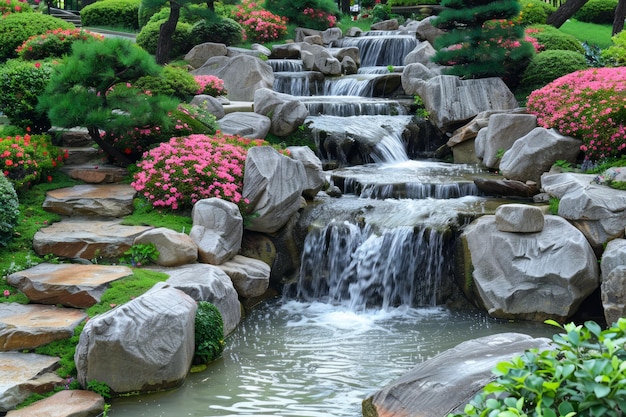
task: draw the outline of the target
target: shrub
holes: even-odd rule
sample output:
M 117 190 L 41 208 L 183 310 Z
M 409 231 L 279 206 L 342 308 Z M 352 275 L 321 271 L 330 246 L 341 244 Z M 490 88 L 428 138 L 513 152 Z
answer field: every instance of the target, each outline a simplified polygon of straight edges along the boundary
M 195 319 L 195 362 L 207 363 L 216 359 L 221 355 L 224 347 L 224 332 L 223 319 L 219 310 L 212 304 L 206 301 L 199 301 Z
M 183 112 L 187 114 L 191 117 L 197 122 L 203 125 L 208 128 L 208 133 L 212 134 L 216 132 L 219 128 L 216 117 L 205 108 L 196 105 L 185 103 L 181 103 L 178 108 Z
M 184 68 L 167 65 L 160 76 L 144 76 L 133 83 L 134 87 L 150 92 L 150 94 L 157 94 L 174 96 L 182 101 L 186 101 L 195 95 L 198 90 L 199 86 L 194 77 Z
M 622 66 L 626 65 L 626 31 L 621 31 L 621 32 L 612 37 L 613 45 L 606 49 L 602 51 L 601 56 L 602 59 L 605 60 L 608 65 L 617 66 Z
M 102 0 L 85 6 L 81 11 L 81 18 L 83 26 L 99 26 L 119 28 L 127 28 L 135 30 L 139 29 L 139 20 L 138 16 L 141 0 Z
M 138 24 L 139 28 L 143 28 L 149 21 L 154 14 L 163 9 L 161 5 L 154 7 L 150 7 L 141 2 L 139 6 L 138 13 Z
M 308 18 L 308 22 L 306 23 L 306 27 L 317 30 L 325 30 L 336 25 L 337 21 L 336 16 L 329 12 L 319 9 L 315 9 L 308 7 L 303 10 L 302 14 Z
M 218 20 L 201 20 L 194 24 L 191 31 L 192 44 L 196 45 L 207 42 L 222 43 L 226 45 L 234 45 L 242 43 L 244 34 L 245 33 L 241 25 L 229 18 L 222 18 Z
M 39 35 L 32 36 L 19 46 L 16 51 L 21 59 L 28 60 L 39 60 L 51 57 L 61 57 L 71 52 L 71 47 L 74 42 L 83 40 L 92 39 L 100 40 L 104 38 L 103 35 L 94 33 L 81 29 L 55 29 Z
M 548 50 L 535 55 L 526 69 L 521 80 L 520 88 L 525 89 L 528 91 L 543 87 L 554 80 L 564 75 L 580 70 L 588 68 L 587 62 L 584 56 L 576 52 L 572 51 Z
M 522 0 L 521 3 L 522 7 L 521 14 L 521 24 L 525 26 L 536 24 L 546 24 L 547 17 L 557 9 L 554 6 L 541 0 Z
M 20 215 L 18 198 L 14 188 L 10 181 L 5 176 L 0 174 L 0 246 L 6 246 L 13 237 L 13 231 L 18 221 L 19 213 Z
M 544 50 L 568 50 L 578 52 L 584 55 L 585 51 L 581 43 L 573 36 L 560 31 L 552 26 L 546 25 L 532 25 L 530 28 L 534 30 L 532 36 L 537 39 L 538 43 L 542 46 Z
M 546 86 L 530 94 L 527 104 L 529 113 L 537 115 L 538 125 L 547 128 L 555 128 L 565 135 L 569 135 L 584 140 L 581 149 L 588 160 L 596 161 L 622 154 L 626 146 L 626 113 L 623 100 L 626 89 L 626 66 L 615 68 L 594 68 L 575 72 L 557 79 Z
M 199 84 L 200 88 L 196 92 L 196 94 L 202 94 L 214 96 L 214 97 L 227 94 L 227 91 L 224 87 L 224 81 L 216 76 L 206 75 L 197 75 L 193 77 L 198 84 Z
M 31 127 L 34 133 L 46 132 L 50 127 L 50 122 L 46 116 L 37 112 L 36 108 L 38 97 L 45 89 L 51 77 L 53 64 L 46 62 L 41 63 L 16 60 L 10 60 L 0 67 L 0 110 L 8 117 L 12 124 L 22 128 Z
M 57 147 L 53 146 L 49 135 L 31 135 L 27 134 L 0 138 L 0 163 L 4 177 L 8 178 L 13 184 L 16 190 L 27 184 L 31 185 L 40 182 L 42 178 L 46 178 L 51 172 L 62 164 L 63 160 L 66 155 L 60 155 Z
M 527 416 L 531 417 L 548 416 L 584 416 L 605 417 L 621 415 L 620 410 L 626 410 L 626 390 L 623 383 L 626 378 L 625 346 L 626 342 L 626 319 L 622 318 L 615 324 L 603 331 L 597 323 L 588 321 L 583 325 L 567 324 L 563 327 L 552 321 L 547 322 L 559 327 L 566 332 L 553 336 L 554 349 L 543 350 L 531 349 L 509 361 L 499 363 L 493 371 L 496 379 L 488 384 L 465 408 L 464 413 L 449 416 Z
M 311 18 L 303 13 L 305 9 L 310 8 L 317 11 L 321 11 L 333 16 L 339 16 L 339 12 L 337 4 L 334 0 L 265 0 L 265 6 L 267 10 L 279 16 L 285 17 L 292 24 L 307 27 L 314 23 Z M 360 6 L 367 7 L 363 2 Z
M 16 13 L 8 15 L 0 20 L 0 62 L 17 57 L 16 50 L 21 44 L 32 36 L 42 34 L 49 30 L 59 29 L 74 29 L 73 25 L 53 16 L 36 13 Z
M 170 57 L 177 57 L 187 53 L 191 48 L 191 24 L 179 21 L 172 37 L 172 48 L 170 52 Z M 156 54 L 160 27 L 164 20 L 147 23 L 136 36 L 136 43 L 151 54 Z
M 613 24 L 614 17 L 616 8 L 618 4 L 618 0 L 589 0 L 575 13 L 574 18 L 580 21 L 584 22 L 602 24 Z
M 210 137 L 205 135 L 195 135 L 173 138 L 146 153 L 141 161 L 137 164 L 140 169 L 134 176 L 134 181 L 130 184 L 156 207 L 167 207 L 174 210 L 192 207 L 200 199 L 215 197 L 221 198 L 237 204 L 245 204 L 241 194 L 243 186 L 243 170 L 248 147 L 266 145 L 264 140 L 252 140 L 237 136 L 218 133 Z
M 29 13 L 33 12 L 32 8 L 28 3 L 18 0 L 2 0 L 0 3 L 0 17 L 5 17 L 10 14 L 15 13 Z
M 248 39 L 261 42 L 268 42 L 280 39 L 287 34 L 287 19 L 263 9 L 259 3 L 256 3 L 252 0 L 243 0 L 242 4 L 238 5 L 234 14 L 233 19 L 239 23 L 243 27 Z

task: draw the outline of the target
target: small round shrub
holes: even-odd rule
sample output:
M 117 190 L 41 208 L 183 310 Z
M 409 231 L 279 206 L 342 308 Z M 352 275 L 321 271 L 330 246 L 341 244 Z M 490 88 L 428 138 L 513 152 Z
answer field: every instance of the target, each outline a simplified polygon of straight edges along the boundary
M 613 45 L 606 49 L 601 52 L 601 58 L 606 62 L 607 66 L 622 66 L 626 65 L 626 31 L 621 31 L 621 32 L 612 37 Z
M 173 96 L 183 101 L 187 101 L 195 95 L 200 87 L 193 76 L 184 68 L 169 65 L 164 67 L 162 74 L 159 76 L 146 76 L 142 77 L 132 84 L 136 87 L 144 91 L 148 91 L 152 94 L 156 94 Z
M 522 7 L 521 14 L 521 24 L 525 26 L 536 24 L 546 24 L 547 17 L 557 9 L 551 4 L 540 0 L 523 0 L 520 2 Z
M 149 21 L 153 15 L 162 10 L 163 8 L 162 6 L 150 7 L 146 5 L 145 6 L 142 1 L 139 6 L 138 13 L 138 22 L 139 28 L 143 28 Z
M 97 26 L 112 27 L 127 28 L 135 30 L 139 29 L 139 22 L 138 13 L 141 0 L 104 0 L 96 2 L 84 7 L 81 11 L 81 21 L 84 26 Z
M 172 47 L 170 53 L 170 57 L 177 57 L 186 54 L 191 48 L 191 24 L 179 21 L 172 37 Z M 158 40 L 161 24 L 165 21 L 160 21 L 147 23 L 136 36 L 136 41 L 138 45 L 147 51 L 152 54 L 156 54 Z
M 233 19 L 239 23 L 245 31 L 247 38 L 254 41 L 265 42 L 275 41 L 283 37 L 287 34 L 287 23 L 288 19 L 283 15 L 277 14 L 262 8 L 260 4 L 250 0 L 243 0 L 241 4 L 237 6 L 232 15 Z
M 520 88 L 524 89 L 528 91 L 543 87 L 554 80 L 564 75 L 580 70 L 588 68 L 587 62 L 584 56 L 577 52 L 571 51 L 549 50 L 535 55 L 526 69 L 522 77 Z
M 27 60 L 39 60 L 51 57 L 59 57 L 71 53 L 71 46 L 76 41 L 82 41 L 90 39 L 100 40 L 104 39 L 103 35 L 98 34 L 81 29 L 56 29 L 40 35 L 32 36 L 21 45 L 16 50 L 20 58 Z
M 618 0 L 589 0 L 585 5 L 575 13 L 574 18 L 580 21 L 584 22 L 600 24 L 612 24 L 614 19 L 615 11 L 618 4 Z
M 34 133 L 47 131 L 51 126 L 48 117 L 36 111 L 38 96 L 43 93 L 51 77 L 53 64 L 46 62 L 32 62 L 13 59 L 0 66 L 0 110 L 8 117 L 12 124 L 22 128 L 30 127 Z
M 224 81 L 216 76 L 206 75 L 198 75 L 194 77 L 195 81 L 200 85 L 200 89 L 195 94 L 201 94 L 210 95 L 215 97 L 227 94 L 227 91 L 224 87 Z
M 7 246 L 13 236 L 14 227 L 15 227 L 18 221 L 20 212 L 18 198 L 15 190 L 12 184 L 5 176 L 0 173 L 0 246 Z M 1 157 L 0 161 L 3 161 Z
M 229 18 L 222 18 L 216 21 L 214 20 L 202 20 L 194 24 L 191 31 L 191 36 L 192 44 L 196 45 L 207 42 L 222 43 L 228 46 L 242 43 L 244 31 L 241 25 Z
M 216 359 L 222 354 L 224 346 L 224 328 L 222 315 L 216 306 L 206 301 L 198 301 L 195 319 L 195 344 L 194 363 L 208 363 Z
M 585 51 L 581 43 L 573 36 L 560 31 L 552 26 L 546 25 L 533 25 L 529 27 L 533 30 L 532 35 L 544 49 L 542 50 L 568 50 L 578 52 L 584 55 Z
M 305 9 L 310 8 L 316 11 L 320 11 L 325 12 L 330 15 L 339 16 L 339 10 L 337 4 L 334 0 L 265 0 L 265 8 L 274 14 L 287 18 L 289 23 L 305 27 L 312 23 L 312 19 L 303 13 Z M 366 7 L 364 3 L 361 3 L 361 7 Z
M 10 14 L 15 13 L 29 13 L 34 12 L 30 4 L 17 0 L 2 0 L 0 3 L 0 17 L 4 17 Z
M 32 36 L 42 34 L 49 30 L 60 29 L 72 29 L 76 27 L 73 24 L 66 22 L 61 19 L 48 15 L 36 13 L 14 13 L 8 15 L 0 20 L 0 62 L 17 57 L 16 49 L 25 41 Z

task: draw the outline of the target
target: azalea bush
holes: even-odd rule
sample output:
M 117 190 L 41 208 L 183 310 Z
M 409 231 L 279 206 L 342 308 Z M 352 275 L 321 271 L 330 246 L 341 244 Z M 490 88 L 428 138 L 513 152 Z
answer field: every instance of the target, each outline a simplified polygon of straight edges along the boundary
M 155 75 L 147 75 L 140 78 L 132 83 L 133 86 L 151 95 L 164 95 L 177 98 L 181 101 L 189 101 L 195 95 L 198 88 L 198 84 L 191 73 L 186 68 L 170 65 L 165 65 L 161 74 Z
M 581 147 L 587 160 L 596 161 L 623 154 L 626 147 L 626 67 L 596 68 L 578 71 L 559 78 L 542 88 L 533 92 L 528 98 L 527 107 L 529 113 L 537 115 L 538 125 L 547 128 L 555 128 L 565 135 L 576 137 L 584 141 Z
M 262 8 L 262 4 L 251 0 L 243 0 L 234 11 L 233 19 L 239 23 L 245 31 L 247 39 L 262 42 L 268 42 L 280 39 L 287 35 L 287 19 L 278 15 L 272 13 Z
M 14 0 L 0 0 L 0 16 L 4 17 L 10 14 L 14 13 L 33 12 L 32 8 L 26 1 Z
M 65 29 L 71 29 L 75 27 L 74 25 L 52 16 L 38 13 L 12 13 L 0 19 L 0 62 L 17 57 L 16 49 L 25 41 L 32 36 L 42 34 L 49 30 L 53 30 L 58 28 Z
M 6 137 L 0 137 L 0 168 L 5 177 L 11 181 L 16 189 L 37 183 L 44 179 L 50 181 L 48 177 L 53 170 L 62 165 L 65 158 L 67 158 L 67 152 L 60 153 L 58 148 L 52 145 L 51 138 L 47 135 L 34 135 L 26 134 Z
M 103 35 L 98 34 L 81 29 L 60 29 L 49 30 L 42 34 L 32 36 L 19 46 L 16 50 L 19 57 L 25 60 L 39 60 L 51 57 L 60 57 L 71 52 L 72 42 L 91 39 L 101 40 L 105 38 Z
M 277 15 L 285 17 L 289 23 L 299 26 L 322 30 L 332 26 L 330 24 L 333 17 L 341 15 L 336 1 L 332 0 L 265 0 L 264 6 L 271 12 Z M 367 7 L 364 1 L 360 7 Z M 370 8 L 375 3 L 372 0 Z M 315 27 L 316 23 L 320 25 Z
M 224 81 L 216 76 L 208 75 L 197 75 L 193 77 L 197 83 L 200 87 L 196 92 L 196 94 L 201 94 L 210 95 L 214 97 L 228 94 L 224 86 Z
M 320 30 L 324 30 L 335 26 L 337 22 L 336 16 L 329 12 L 320 9 L 316 9 L 308 7 L 303 10 L 303 14 L 308 20 L 306 27 L 313 29 Z
M 254 140 L 232 135 L 218 133 L 211 136 L 197 134 L 173 138 L 146 153 L 137 164 L 139 171 L 134 174 L 134 181 L 130 184 L 155 207 L 166 207 L 174 210 L 190 208 L 200 199 L 215 197 L 225 199 L 241 206 L 246 204 L 242 196 L 244 167 L 247 151 L 250 147 L 266 145 L 265 141 L 260 139 Z

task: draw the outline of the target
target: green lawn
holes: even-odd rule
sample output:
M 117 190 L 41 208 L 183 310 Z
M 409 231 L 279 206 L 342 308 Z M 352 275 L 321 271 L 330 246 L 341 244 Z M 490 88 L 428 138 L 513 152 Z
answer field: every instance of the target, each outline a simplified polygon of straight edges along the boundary
M 612 27 L 609 25 L 603 25 L 581 22 L 574 19 L 570 19 L 559 29 L 564 32 L 573 35 L 578 39 L 586 42 L 592 45 L 596 45 L 603 49 L 612 45 L 611 37 Z

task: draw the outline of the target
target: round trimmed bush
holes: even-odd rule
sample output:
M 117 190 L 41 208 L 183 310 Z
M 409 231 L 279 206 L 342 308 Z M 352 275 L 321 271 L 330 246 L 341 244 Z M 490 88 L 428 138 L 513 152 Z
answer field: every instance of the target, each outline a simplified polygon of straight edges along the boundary
M 169 66 L 165 66 L 161 76 L 145 76 L 137 80 L 134 84 L 134 86 L 145 91 L 149 91 L 153 94 L 157 94 L 173 96 L 183 101 L 187 101 L 194 96 L 200 87 L 191 74 L 184 68 Z
M 578 52 L 584 55 L 585 51 L 581 43 L 573 36 L 560 31 L 552 26 L 546 25 L 533 25 L 528 28 L 537 29 L 537 32 L 533 32 L 532 36 L 536 39 L 540 45 L 542 45 L 544 50 L 566 50 Z
M 24 42 L 33 36 L 42 34 L 49 30 L 59 29 L 74 29 L 74 25 L 63 20 L 52 16 L 36 13 L 14 13 L 0 19 L 0 62 L 17 57 L 16 49 Z
M 223 18 L 216 21 L 201 20 L 192 26 L 191 35 L 192 44 L 196 45 L 207 42 L 220 43 L 227 45 L 231 45 L 240 44 L 243 39 L 243 28 L 236 22 L 229 18 Z
M 534 56 L 524 73 L 522 78 L 520 87 L 525 90 L 531 91 L 544 86 L 556 79 L 564 75 L 580 70 L 588 68 L 587 62 L 584 56 L 577 52 L 572 51 L 551 50 L 540 53 Z
M 0 4 L 0 17 L 4 17 L 12 13 L 25 13 L 23 12 L 29 13 L 34 12 L 30 4 L 17 0 L 3 0 Z
M 626 31 L 621 31 L 621 32 L 612 37 L 613 45 L 606 49 L 601 52 L 601 56 L 604 61 L 606 61 L 607 66 L 622 66 L 626 65 Z
M 222 353 L 224 346 L 224 331 L 222 315 L 216 306 L 206 301 L 198 301 L 195 319 L 195 344 L 194 363 L 208 363 L 218 358 Z
M 618 0 L 589 0 L 574 16 L 574 18 L 582 22 L 601 24 L 612 24 L 614 19 L 615 11 L 618 4 Z
M 149 21 L 154 14 L 162 10 L 162 6 L 153 7 L 149 7 L 143 4 L 143 2 L 139 4 L 138 15 L 138 22 L 139 28 L 143 28 Z
M 177 57 L 187 53 L 191 48 L 191 32 L 192 24 L 181 22 L 179 20 L 172 38 L 172 47 L 170 53 L 170 57 Z M 136 41 L 138 45 L 147 51 L 152 54 L 156 54 L 158 39 L 161 25 L 165 20 L 161 20 L 162 21 L 150 22 L 143 27 L 136 37 Z
M 0 172 L 0 246 L 7 246 L 13 236 L 15 227 L 18 222 L 20 212 L 18 198 L 15 189 L 9 180 Z
M 521 13 L 521 24 L 525 26 L 536 24 L 546 24 L 547 17 L 557 9 L 554 6 L 541 0 L 522 0 L 521 3 L 522 8 Z
M 99 40 L 105 39 L 102 35 L 90 32 L 86 30 L 76 28 L 67 30 L 57 29 L 38 35 L 31 37 L 17 48 L 18 55 L 25 60 L 39 60 L 51 57 L 62 57 L 63 55 L 70 54 L 72 45 L 76 41 L 82 41 L 94 39 Z
M 135 30 L 139 29 L 139 7 L 142 0 L 101 0 L 84 7 L 81 11 L 81 18 L 83 26 L 95 26 L 114 27 L 127 28 Z

